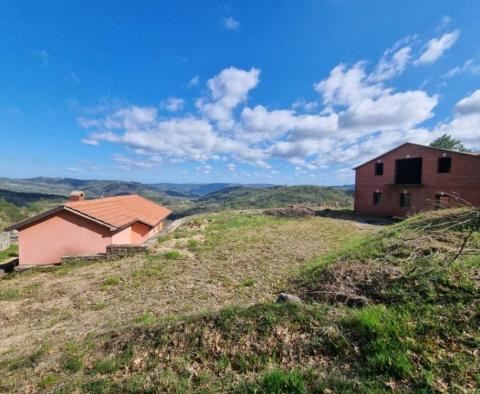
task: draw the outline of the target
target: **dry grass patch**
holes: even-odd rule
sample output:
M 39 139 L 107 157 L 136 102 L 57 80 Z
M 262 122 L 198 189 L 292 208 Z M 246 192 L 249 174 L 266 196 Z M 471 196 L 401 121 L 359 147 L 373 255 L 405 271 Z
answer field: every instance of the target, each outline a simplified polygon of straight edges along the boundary
M 31 366 L 13 369 L 1 365 L 2 380 L 0 390 L 13 392 L 23 390 L 29 381 L 46 387 L 58 377 L 52 370 L 62 363 L 65 351 L 60 346 L 73 340 L 87 340 L 92 333 L 96 334 L 133 325 L 147 325 L 154 321 L 184 314 L 215 310 L 230 305 L 244 305 L 274 300 L 279 291 L 285 288 L 289 276 L 306 261 L 334 250 L 347 240 L 374 231 L 378 228 L 352 221 L 316 217 L 301 219 L 278 218 L 256 214 L 241 214 L 237 212 L 224 212 L 195 219 L 159 242 L 147 254 L 108 262 L 78 263 L 49 270 L 27 272 L 0 280 L 0 294 L 11 294 L 8 300 L 0 300 L 0 352 L 6 361 L 18 358 L 29 358 L 45 341 L 51 345 L 48 356 L 35 363 L 35 371 Z M 33 296 L 28 296 L 23 290 L 38 283 Z M 176 251 L 174 256 L 166 253 Z

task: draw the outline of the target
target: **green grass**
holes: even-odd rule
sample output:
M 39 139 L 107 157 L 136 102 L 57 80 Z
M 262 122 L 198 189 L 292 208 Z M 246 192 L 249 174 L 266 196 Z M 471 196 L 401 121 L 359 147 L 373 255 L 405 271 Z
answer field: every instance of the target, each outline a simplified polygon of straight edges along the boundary
M 134 319 L 135 323 L 140 324 L 146 325 L 150 325 L 154 323 L 158 320 L 153 313 L 149 312 L 145 312 L 138 316 Z
M 192 252 L 198 251 L 200 249 L 200 245 L 199 241 L 198 241 L 194 239 L 189 239 L 187 242 L 187 249 Z
M 11 244 L 7 249 L 0 251 L 0 262 L 2 262 L 13 258 L 18 257 L 18 245 L 16 244 Z
M 19 288 L 8 287 L 4 288 L 0 288 L 0 301 L 9 301 L 20 300 L 25 298 L 34 297 L 40 289 L 41 285 L 37 283 L 33 283 L 26 286 Z
M 106 287 L 111 286 L 117 286 L 122 283 L 122 278 L 117 275 L 113 275 L 107 278 L 102 282 L 102 286 Z
M 292 371 L 274 370 L 266 373 L 256 382 L 244 384 L 238 389 L 238 393 L 245 394 L 282 394 L 286 393 L 293 394 L 303 394 L 307 392 L 305 380 L 301 373 L 297 371 Z
M 238 285 L 241 287 L 250 287 L 255 285 L 256 282 L 257 281 L 251 278 L 249 278 L 244 280 Z
M 430 212 L 386 228 L 373 236 L 349 240 L 341 250 L 308 259 L 290 282 L 282 283 L 278 290 L 300 295 L 306 302 L 300 305 L 276 304 L 266 298 L 261 302 L 238 302 L 212 311 L 197 309 L 191 314 L 172 312 L 169 317 L 146 305 L 128 319 L 120 321 L 108 331 L 96 334 L 65 349 L 58 365 L 54 363 L 46 372 L 60 378 L 45 386 L 37 379 L 36 388 L 51 391 L 67 389 L 71 392 L 142 393 L 156 392 L 189 393 L 370 393 L 401 392 L 405 393 L 476 392 L 480 386 L 479 278 L 480 266 L 480 233 L 468 224 L 452 225 L 452 221 L 471 215 L 465 210 Z M 205 240 L 194 254 L 200 268 L 211 258 L 208 274 L 212 284 L 215 280 L 213 268 L 224 271 L 223 263 L 231 258 L 234 263 L 231 298 L 236 301 L 242 296 L 262 290 L 266 282 L 260 265 L 267 255 L 279 251 L 279 243 L 254 263 L 261 275 L 239 269 L 258 255 L 260 248 L 270 245 L 266 234 L 284 226 L 303 226 L 322 219 L 283 219 L 258 215 L 222 213 L 214 216 L 205 231 Z M 181 266 L 184 275 L 190 274 L 184 264 L 176 264 L 161 252 L 147 256 L 137 269 L 139 273 L 132 282 L 141 286 L 148 279 L 164 283 L 164 269 Z M 18 370 L 25 373 L 50 356 L 43 353 L 31 360 L 17 362 Z M 463 238 L 473 228 L 474 233 L 467 245 L 466 254 L 454 259 Z M 255 251 L 241 261 L 232 251 L 252 250 L 252 240 L 260 240 Z M 325 237 L 344 230 L 332 228 Z M 273 263 L 277 266 L 282 255 L 276 254 Z M 361 298 L 362 303 L 348 302 L 354 297 Z M 15 364 L 11 359 L 2 371 Z M 129 293 L 121 294 L 129 302 Z M 203 303 L 203 299 L 195 299 L 191 302 Z M 215 249 L 215 242 L 225 247 Z M 318 245 L 316 238 L 309 241 Z M 154 297 L 154 292 L 143 292 Z
M 169 260 L 178 260 L 182 258 L 183 257 L 181 253 L 179 251 L 175 250 L 171 250 L 164 253 L 164 257 Z

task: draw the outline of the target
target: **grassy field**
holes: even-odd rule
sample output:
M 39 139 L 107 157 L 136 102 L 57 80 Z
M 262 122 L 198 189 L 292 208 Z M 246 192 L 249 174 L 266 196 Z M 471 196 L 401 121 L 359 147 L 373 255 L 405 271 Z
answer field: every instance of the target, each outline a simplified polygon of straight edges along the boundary
M 277 294 L 289 286 L 289 280 L 303 264 L 336 250 L 347 241 L 378 230 L 377 226 L 352 221 L 327 218 L 287 219 L 261 215 L 225 212 L 201 217 L 186 224 L 167 238 L 160 239 L 147 255 L 110 262 L 96 263 L 79 263 L 41 271 L 29 271 L 0 280 L 0 370 L 1 376 L 0 391 L 23 391 L 27 386 L 46 392 L 61 387 L 57 383 L 65 381 L 75 386 L 118 368 L 117 361 L 88 359 L 87 353 L 95 348 L 95 343 L 112 333 L 170 323 L 186 316 L 208 315 L 225 308 L 242 308 L 256 304 L 273 302 Z M 103 392 L 92 388 L 83 390 L 89 392 Z M 65 392 L 71 392 L 73 386 L 68 386 Z
M 397 224 L 380 227 L 353 220 L 328 218 L 288 219 L 237 213 L 224 213 L 203 217 L 189 223 L 171 236 L 160 240 L 148 256 L 109 263 L 79 264 L 47 272 L 22 274 L 1 282 L 0 305 L 2 338 L 0 344 L 0 389 L 6 392 L 105 393 L 353 393 L 402 392 L 406 393 L 477 392 L 480 388 L 480 221 L 478 212 L 466 209 L 423 214 Z M 274 304 L 274 299 L 281 289 L 299 295 L 306 301 L 301 304 Z

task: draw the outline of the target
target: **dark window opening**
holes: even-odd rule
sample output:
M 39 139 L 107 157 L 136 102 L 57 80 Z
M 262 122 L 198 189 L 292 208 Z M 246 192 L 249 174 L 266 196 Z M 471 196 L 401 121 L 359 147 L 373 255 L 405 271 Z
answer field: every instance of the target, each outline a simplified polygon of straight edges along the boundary
M 381 194 L 382 196 L 381 192 L 374 192 L 373 195 L 373 205 L 380 205 L 381 201 Z
M 383 163 L 375 163 L 375 174 L 376 176 L 380 176 L 383 175 L 384 171 L 384 168 Z
M 421 184 L 422 180 L 422 158 L 412 158 L 410 159 L 402 159 L 396 160 L 396 171 L 395 184 Z
M 451 169 L 451 157 L 442 157 L 438 158 L 438 168 L 437 166 L 438 173 L 450 173 Z
M 405 208 L 411 207 L 411 194 L 407 193 L 402 193 L 400 196 L 400 207 Z

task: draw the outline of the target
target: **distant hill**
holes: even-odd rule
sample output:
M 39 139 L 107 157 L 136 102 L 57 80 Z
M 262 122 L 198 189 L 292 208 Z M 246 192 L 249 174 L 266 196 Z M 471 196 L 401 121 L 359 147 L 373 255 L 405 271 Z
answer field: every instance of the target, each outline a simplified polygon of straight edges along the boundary
M 19 192 L 7 190 L 0 189 L 0 199 L 1 199 L 17 206 L 24 207 L 32 203 L 35 203 L 40 201 L 53 202 L 60 202 L 64 201 L 68 197 L 57 194 L 32 193 L 26 192 Z
M 266 188 L 259 188 L 244 186 L 238 186 L 230 187 L 210 193 L 195 200 L 196 206 L 183 211 L 178 211 L 173 214 L 173 217 L 179 217 L 193 214 L 203 212 L 217 211 L 227 209 L 238 209 L 261 208 L 280 207 L 295 204 L 302 204 L 316 206 L 323 204 L 329 205 L 333 205 L 337 203 L 343 206 L 350 206 L 353 202 L 351 192 L 334 187 L 312 186 L 277 186 Z
M 138 182 L 133 182 L 110 180 L 84 180 L 72 178 L 48 177 L 36 177 L 24 179 L 0 178 L 0 189 L 9 190 L 20 192 L 58 194 L 64 196 L 68 195 L 73 190 L 82 189 L 89 197 L 100 197 L 103 195 L 117 195 L 137 193 L 150 196 L 159 199 L 169 196 L 187 197 L 200 196 L 230 187 L 235 186 L 240 186 L 240 184 L 230 183 L 213 183 L 199 184 L 187 183 L 183 184 L 169 183 L 146 184 Z M 241 185 L 255 188 L 267 188 L 275 185 L 267 184 L 252 184 L 248 185 Z
M 38 177 L 26 179 L 20 179 L 0 178 L 0 197 L 9 202 L 19 207 L 26 207 L 30 204 L 39 201 L 62 201 L 69 195 L 72 190 L 83 190 L 88 198 L 98 198 L 104 196 L 113 196 L 137 193 L 169 207 L 174 211 L 173 218 L 201 212 L 207 212 L 228 209 L 241 209 L 279 207 L 294 204 L 318 205 L 322 204 L 333 204 L 350 205 L 352 201 L 353 189 L 352 185 L 326 187 L 320 186 L 278 186 L 267 184 L 257 184 L 243 185 L 231 183 L 187 184 L 164 183 L 152 184 L 145 184 L 138 182 L 134 182 L 103 180 L 83 180 L 72 178 Z
M 202 196 L 221 190 L 232 187 L 239 186 L 255 188 L 268 188 L 276 185 L 270 184 L 248 184 L 226 183 L 218 183 L 196 184 L 189 183 L 185 184 L 165 183 L 160 183 L 158 184 L 151 185 L 168 194 L 173 192 L 180 193 L 183 195 L 196 196 Z

